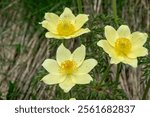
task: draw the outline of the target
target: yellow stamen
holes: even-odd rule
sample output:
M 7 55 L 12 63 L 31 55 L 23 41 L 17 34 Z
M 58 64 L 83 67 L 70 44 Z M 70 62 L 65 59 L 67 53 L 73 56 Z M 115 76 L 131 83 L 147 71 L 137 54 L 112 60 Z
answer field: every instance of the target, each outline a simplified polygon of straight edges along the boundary
M 115 45 L 115 49 L 118 55 L 121 56 L 127 56 L 127 55 L 130 51 L 132 46 L 130 40 L 126 38 L 120 38 L 116 40 Z
M 57 30 L 58 34 L 62 36 L 66 36 L 71 35 L 74 31 L 75 33 L 75 28 L 73 24 L 68 20 L 66 19 L 62 20 L 60 20 L 57 26 Z
M 66 75 L 70 75 L 71 74 L 76 70 L 77 66 L 76 62 L 72 60 L 67 60 L 63 62 L 62 61 L 60 68 L 61 73 L 65 74 Z

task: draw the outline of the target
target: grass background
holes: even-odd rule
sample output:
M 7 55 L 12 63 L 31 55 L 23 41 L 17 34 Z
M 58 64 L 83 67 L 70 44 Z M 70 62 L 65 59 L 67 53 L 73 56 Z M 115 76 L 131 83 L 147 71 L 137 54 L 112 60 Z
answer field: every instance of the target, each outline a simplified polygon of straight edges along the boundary
M 67 99 L 67 100 L 71 97 L 78 99 L 89 99 L 93 100 L 98 99 L 150 99 L 150 92 L 148 86 L 150 83 L 150 36 L 144 46 L 149 50 L 149 56 L 139 58 L 139 66 L 135 69 L 127 65 L 123 65 L 120 74 L 119 79 L 119 84 L 115 82 L 117 66 L 115 65 L 109 65 L 109 61 L 110 59 L 106 53 L 100 48 L 96 44 L 100 39 L 104 39 L 104 29 L 105 25 L 110 25 L 116 28 L 122 24 L 126 24 L 131 28 L 131 32 L 138 31 L 145 32 L 150 34 L 150 0 L 116 0 L 117 6 L 114 10 L 113 0 L 1 0 L 0 3 L 0 99 Z M 74 14 L 78 15 L 77 14 L 82 11 L 82 12 L 90 15 L 89 20 L 85 27 L 89 27 L 92 33 L 85 34 L 75 39 L 68 40 L 66 46 L 72 50 L 72 51 L 82 43 L 86 46 L 87 53 L 86 58 L 95 58 L 98 62 L 98 64 L 92 72 L 90 73 L 94 80 L 88 85 L 77 85 L 72 89 L 70 93 L 64 93 L 57 85 L 49 86 L 39 80 L 48 73 L 41 67 L 41 64 L 47 57 L 55 59 L 55 53 L 57 48 L 62 41 L 53 39 L 46 39 L 44 35 L 45 35 L 46 30 L 42 28 L 39 24 L 43 19 L 45 12 L 53 12 L 60 15 L 66 6 L 72 9 Z M 144 91 L 148 91 L 148 95 L 144 96 Z M 117 10 L 117 20 L 115 17 L 115 10 Z M 78 5 L 81 1 L 82 6 Z

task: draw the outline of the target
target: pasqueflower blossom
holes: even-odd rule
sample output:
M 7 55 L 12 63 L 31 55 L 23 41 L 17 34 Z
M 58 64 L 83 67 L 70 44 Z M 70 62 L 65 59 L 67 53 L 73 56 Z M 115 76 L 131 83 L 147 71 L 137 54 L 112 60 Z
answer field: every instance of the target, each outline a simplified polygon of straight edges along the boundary
M 117 64 L 121 62 L 128 64 L 134 67 L 137 67 L 137 57 L 139 57 L 144 56 L 148 54 L 148 50 L 144 47 L 143 46 L 147 39 L 148 35 L 146 33 L 136 32 L 131 33 L 129 27 L 126 25 L 122 25 L 117 29 L 119 30 L 115 30 L 113 27 L 109 26 L 106 26 L 105 29 L 105 36 L 107 40 L 101 40 L 96 44 L 99 46 L 103 48 L 106 53 L 108 53 L 111 58 L 111 61 L 109 61 L 113 64 Z
M 95 59 L 90 59 L 84 60 L 85 58 L 85 47 L 86 46 L 82 45 L 79 47 L 72 53 L 67 48 L 66 49 L 62 43 L 58 48 L 57 51 L 56 56 L 56 60 L 51 59 L 47 59 L 43 62 L 42 66 L 49 72 L 49 74 L 43 77 L 42 80 L 45 83 L 50 85 L 55 84 L 59 84 L 60 88 L 61 88 L 65 91 L 63 92 L 69 92 L 72 87 L 76 85 L 74 84 L 86 84 L 90 83 L 93 79 L 92 78 L 88 73 L 96 66 L 97 62 Z
M 41 22 L 42 26 L 43 27 L 47 29 L 49 31 L 45 34 L 46 38 L 66 39 L 74 38 L 83 34 L 86 33 L 90 32 L 91 31 L 87 28 L 82 28 L 82 27 L 88 20 L 88 15 L 84 14 L 80 14 L 76 16 L 75 16 L 69 8 L 65 8 L 63 13 L 59 16 L 53 13 L 45 13 L 45 20 Z

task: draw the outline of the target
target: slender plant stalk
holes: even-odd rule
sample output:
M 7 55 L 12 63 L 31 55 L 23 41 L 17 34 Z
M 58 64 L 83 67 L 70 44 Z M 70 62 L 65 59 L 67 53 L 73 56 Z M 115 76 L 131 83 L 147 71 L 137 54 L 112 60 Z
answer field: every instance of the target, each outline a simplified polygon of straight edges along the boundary
M 83 13 L 82 6 L 82 1 L 81 0 L 77 0 L 78 9 L 79 13 Z
M 116 81 L 115 80 L 116 84 L 116 88 L 118 86 L 120 75 L 122 67 L 122 64 L 120 62 L 117 66 Z
M 116 0 L 111 1 L 114 3 L 112 3 L 113 13 L 116 25 L 118 28 L 118 20 L 117 11 L 117 7 Z
M 150 88 L 150 79 L 149 79 L 147 84 L 146 87 L 146 88 L 143 95 L 142 99 L 145 100 L 147 95 Z
M 83 8 L 82 1 L 83 0 L 77 0 L 78 11 L 81 15 L 83 13 L 83 9 L 81 8 Z M 80 37 L 78 37 L 78 41 L 81 46 L 82 43 L 80 39 Z

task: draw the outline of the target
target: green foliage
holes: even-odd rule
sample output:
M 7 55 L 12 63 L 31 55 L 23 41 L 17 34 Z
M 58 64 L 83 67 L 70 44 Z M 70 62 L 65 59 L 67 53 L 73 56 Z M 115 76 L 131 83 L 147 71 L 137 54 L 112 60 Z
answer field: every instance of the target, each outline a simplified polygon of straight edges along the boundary
M 8 92 L 6 96 L 6 99 L 9 100 L 13 100 L 17 99 L 17 98 L 20 94 L 21 93 L 17 91 L 17 83 L 15 82 L 9 81 L 8 87 L 9 86 Z
M 150 55 L 146 55 L 148 56 L 140 57 L 139 60 L 139 65 L 142 65 L 142 68 L 144 80 L 146 80 L 150 79 Z M 150 50 L 150 39 L 148 36 L 147 43 L 146 42 L 145 46 L 148 50 L 149 52 Z
M 0 9 L 6 8 L 10 3 L 10 0 L 6 0 L 2 2 L 0 2 Z

